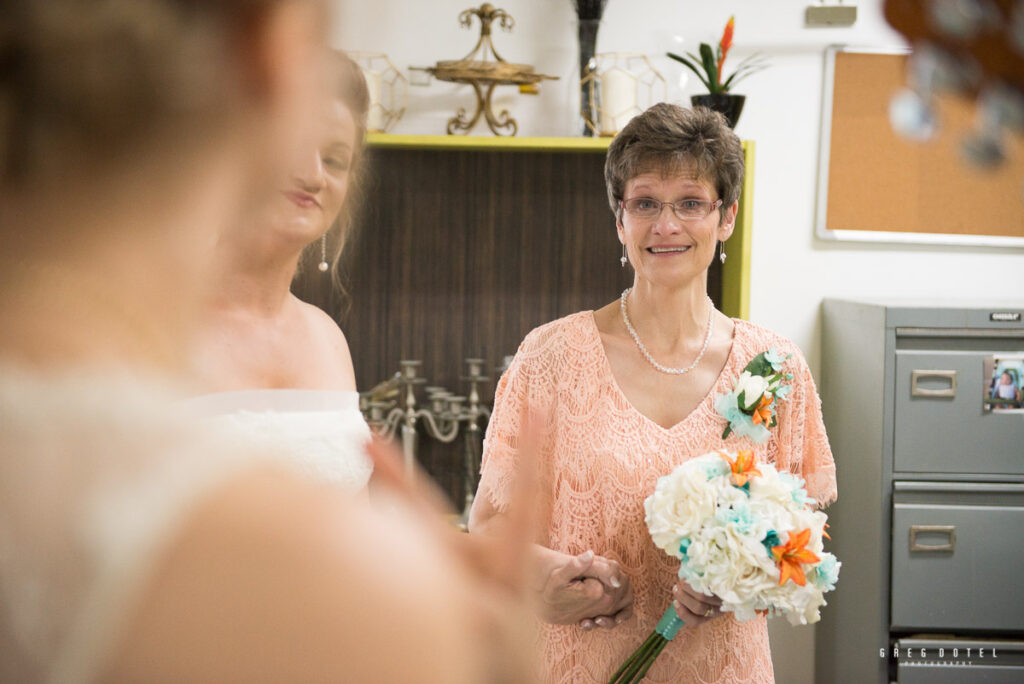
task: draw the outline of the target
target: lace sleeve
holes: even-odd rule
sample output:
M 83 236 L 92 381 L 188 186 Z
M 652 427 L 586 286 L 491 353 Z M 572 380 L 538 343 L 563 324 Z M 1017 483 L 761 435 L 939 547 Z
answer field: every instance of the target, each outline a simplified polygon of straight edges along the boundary
M 498 511 L 507 511 L 518 462 L 519 437 L 523 426 L 524 416 L 532 414 L 548 415 L 553 390 L 554 374 L 551 367 L 551 355 L 543 342 L 539 340 L 538 329 L 525 338 L 510 365 L 497 384 L 493 409 L 484 438 L 478 495 L 483 494 Z
M 789 468 L 804 478 L 808 495 L 816 500 L 820 509 L 830 504 L 837 498 L 835 464 L 824 426 L 821 409 L 821 403 L 812 375 L 802 355 L 797 350 L 793 356 L 797 362 L 793 371 L 793 393 L 790 400 Z
M 497 510 L 503 511 L 507 509 L 516 467 L 517 453 L 517 436 L 521 427 L 520 419 L 526 404 L 528 381 L 526 368 L 520 351 L 500 379 L 496 388 L 493 410 L 484 438 L 478 495 L 483 494 Z

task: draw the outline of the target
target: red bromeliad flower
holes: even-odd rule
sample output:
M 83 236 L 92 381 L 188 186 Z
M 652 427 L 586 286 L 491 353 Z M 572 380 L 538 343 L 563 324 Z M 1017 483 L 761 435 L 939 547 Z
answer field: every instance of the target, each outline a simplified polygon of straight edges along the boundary
M 772 546 L 772 553 L 780 570 L 780 585 L 784 584 L 787 579 L 791 579 L 798 585 L 803 587 L 806 583 L 806 578 L 800 564 L 808 564 L 820 562 L 820 558 L 815 554 L 806 548 L 811 532 L 808 528 L 796 534 L 788 532 L 788 539 L 786 545 Z
M 719 42 L 715 47 L 707 43 L 700 43 L 697 55 L 691 52 L 684 55 L 668 52 L 667 56 L 683 65 L 697 76 L 710 93 L 729 93 L 730 89 L 748 75 L 767 67 L 765 60 L 756 54 L 749 56 L 742 61 L 728 78 L 723 78 L 724 63 L 733 44 L 735 17 L 730 17 Z
M 733 43 L 734 26 L 735 22 L 734 16 L 731 16 L 727 23 L 720 41 L 719 45 L 717 67 L 718 82 L 722 83 L 722 68 L 728 52 Z

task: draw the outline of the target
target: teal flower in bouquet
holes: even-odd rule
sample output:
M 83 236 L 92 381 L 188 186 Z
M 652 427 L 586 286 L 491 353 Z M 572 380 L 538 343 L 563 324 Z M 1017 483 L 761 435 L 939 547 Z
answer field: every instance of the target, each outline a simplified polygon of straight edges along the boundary
M 829 591 L 834 590 L 836 581 L 837 581 L 841 564 L 833 554 L 826 552 L 820 553 L 820 561 L 816 567 L 808 573 L 812 582 L 823 591 Z

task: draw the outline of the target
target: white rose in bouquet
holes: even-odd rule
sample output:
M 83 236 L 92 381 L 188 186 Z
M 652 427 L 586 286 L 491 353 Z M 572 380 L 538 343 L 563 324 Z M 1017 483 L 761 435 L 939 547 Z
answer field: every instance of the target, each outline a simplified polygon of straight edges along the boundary
M 784 507 L 788 510 L 795 510 L 803 505 L 803 500 L 797 501 L 794 497 L 794 487 L 792 481 L 784 480 L 772 464 L 758 464 L 761 476 L 751 479 L 750 488 L 750 497 L 753 502 L 768 503 Z
M 716 500 L 716 488 L 708 487 L 709 480 L 728 472 L 728 468 L 717 455 L 712 454 L 713 458 L 702 457 L 693 460 L 690 468 L 674 470 L 671 474 L 659 478 L 655 491 L 645 502 L 646 522 L 654 543 L 669 555 L 681 559 L 680 544 L 684 537 L 689 537 L 696 533 L 703 520 L 714 515 Z

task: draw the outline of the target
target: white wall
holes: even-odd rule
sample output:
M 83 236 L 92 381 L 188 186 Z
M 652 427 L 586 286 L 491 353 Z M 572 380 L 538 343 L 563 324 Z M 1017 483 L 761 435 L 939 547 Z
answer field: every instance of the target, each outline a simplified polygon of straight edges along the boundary
M 824 242 L 813 236 L 824 47 L 832 42 L 874 47 L 898 47 L 904 43 L 883 21 L 881 0 L 860 0 L 857 25 L 847 29 L 803 29 L 803 9 L 817 0 L 744 0 L 697 3 L 677 0 L 609 0 L 598 38 L 598 51 L 639 51 L 648 53 L 669 82 L 668 101 L 684 103 L 702 88 L 693 77 L 680 87 L 681 66 L 662 56 L 666 50 L 695 50 L 700 41 L 715 43 L 730 13 L 736 15 L 735 47 L 728 62 L 734 64 L 755 50 L 771 58 L 771 67 L 749 79 L 735 90 L 748 96 L 737 133 L 756 142 L 751 318 L 792 338 L 805 350 L 813 370 L 818 371 L 820 339 L 819 305 L 823 297 L 926 297 L 939 300 L 982 299 L 992 294 L 992 276 L 999 274 L 1001 297 L 1024 296 L 1024 250 L 981 248 L 874 245 Z M 523 136 L 577 136 L 577 44 L 574 14 L 570 0 L 500 0 L 494 4 L 512 14 L 517 23 L 511 34 L 497 29 L 493 38 L 506 60 L 533 64 L 539 71 L 562 77 L 560 81 L 543 83 L 539 96 L 521 96 L 513 86 L 496 90 L 495 109 L 510 108 Z M 461 58 L 474 46 L 479 24 L 466 31 L 457 24 L 458 13 L 474 4 L 469 0 L 379 0 L 340 4 L 334 33 L 336 45 L 345 49 L 386 52 L 398 67 L 429 66 L 440 60 Z M 474 103 L 469 88 L 434 82 L 428 87 L 410 87 L 408 111 L 395 133 L 440 134 L 456 108 Z M 771 630 L 779 682 L 812 682 L 812 629 L 792 629 L 776 619 Z M 488 133 L 481 124 L 474 134 Z
M 755 50 L 771 57 L 771 68 L 751 77 L 738 89 L 749 97 L 737 133 L 756 142 L 751 318 L 791 337 L 804 349 L 814 370 L 819 369 L 819 303 L 823 297 L 927 297 L 945 300 L 988 297 L 987 275 L 999 273 L 1004 295 L 1024 293 L 1024 250 L 951 247 L 888 246 L 825 242 L 814 238 L 813 218 L 820 116 L 823 48 L 830 43 L 890 47 L 903 45 L 902 39 L 883 22 L 880 0 L 861 1 L 857 25 L 847 29 L 803 29 L 803 9 L 813 0 L 744 0 L 686 4 L 678 0 L 609 0 L 598 38 L 598 51 L 646 51 L 669 82 L 668 100 L 687 104 L 689 95 L 702 90 L 694 77 L 680 88 L 681 66 L 662 56 L 666 50 L 694 50 L 700 41 L 715 42 L 730 13 L 738 18 L 732 64 Z M 506 59 L 534 65 L 538 71 L 560 76 L 560 81 L 542 83 L 540 96 L 519 95 L 515 87 L 498 87 L 494 109 L 508 108 L 519 123 L 522 136 L 577 135 L 576 97 L 577 44 L 574 14 L 570 0 L 508 0 L 496 3 L 514 16 L 516 25 L 511 33 L 495 29 L 494 40 Z M 438 60 L 462 58 L 473 46 L 479 30 L 476 20 L 469 31 L 458 26 L 457 14 L 473 4 L 470 0 L 339 2 L 334 30 L 335 44 L 346 49 L 385 52 L 399 68 L 433 65 Z M 408 112 L 393 132 L 441 134 L 456 108 L 473 106 L 470 88 L 433 81 L 429 87 L 410 87 Z M 490 134 L 481 123 L 473 134 Z

